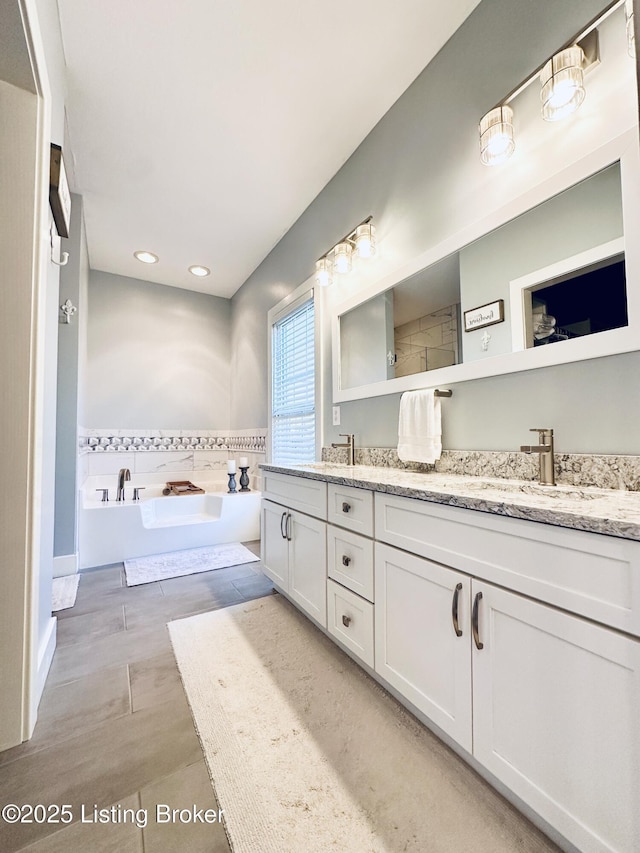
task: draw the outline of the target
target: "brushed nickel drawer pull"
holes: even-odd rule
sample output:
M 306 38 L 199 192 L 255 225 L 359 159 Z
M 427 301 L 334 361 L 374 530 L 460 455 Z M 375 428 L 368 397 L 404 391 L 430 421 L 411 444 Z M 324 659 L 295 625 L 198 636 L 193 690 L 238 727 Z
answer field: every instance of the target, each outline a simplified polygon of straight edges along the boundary
M 343 566 L 347 567 L 349 566 L 351 562 L 351 558 L 343 554 L 342 558 L 342 562 Z
M 463 587 L 463 585 L 460 581 L 456 586 L 453 594 L 452 607 L 452 618 L 454 630 L 457 637 L 461 637 L 463 633 L 459 626 L 459 614 L 458 610 L 459 600 L 459 594 Z
M 342 504 L 342 510 L 344 513 L 348 513 L 350 511 L 351 507 L 350 503 L 344 502 Z
M 350 616 L 344 615 L 342 615 L 342 622 L 344 626 L 348 628 L 349 627 L 352 620 Z
M 479 603 L 483 596 L 483 592 L 478 592 L 475 597 L 474 601 L 472 617 L 472 628 L 474 641 L 477 649 L 481 651 L 484 647 L 484 644 L 480 641 L 479 634 L 478 620 L 479 616 Z

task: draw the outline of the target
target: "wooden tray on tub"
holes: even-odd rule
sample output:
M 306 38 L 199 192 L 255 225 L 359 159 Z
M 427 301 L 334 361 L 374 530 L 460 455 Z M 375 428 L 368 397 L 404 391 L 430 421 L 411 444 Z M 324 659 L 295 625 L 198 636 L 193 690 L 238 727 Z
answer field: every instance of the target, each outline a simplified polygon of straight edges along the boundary
M 205 490 L 195 485 L 189 481 L 173 481 L 165 483 L 171 495 L 201 494 L 205 493 Z

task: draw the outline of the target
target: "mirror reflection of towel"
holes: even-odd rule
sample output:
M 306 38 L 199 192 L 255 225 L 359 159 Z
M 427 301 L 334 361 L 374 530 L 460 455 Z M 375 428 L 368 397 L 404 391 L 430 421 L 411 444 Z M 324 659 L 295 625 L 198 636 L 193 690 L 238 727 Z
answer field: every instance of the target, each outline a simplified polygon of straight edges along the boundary
M 434 390 L 421 390 L 403 393 L 400 403 L 399 424 L 398 456 L 402 462 L 413 461 L 433 464 L 440 457 L 442 449 L 441 436 L 441 403 L 440 398 L 436 396 Z

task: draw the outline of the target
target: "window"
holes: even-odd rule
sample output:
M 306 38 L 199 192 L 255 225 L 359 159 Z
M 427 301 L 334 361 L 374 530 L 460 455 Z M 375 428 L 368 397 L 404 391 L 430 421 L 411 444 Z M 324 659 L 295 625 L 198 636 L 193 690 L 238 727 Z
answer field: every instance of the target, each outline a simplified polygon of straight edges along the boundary
M 315 333 L 313 292 L 307 291 L 304 297 L 277 314 L 272 323 L 271 359 L 272 367 L 271 410 L 271 461 L 284 464 L 292 464 L 313 461 L 316 453 L 315 370 Z

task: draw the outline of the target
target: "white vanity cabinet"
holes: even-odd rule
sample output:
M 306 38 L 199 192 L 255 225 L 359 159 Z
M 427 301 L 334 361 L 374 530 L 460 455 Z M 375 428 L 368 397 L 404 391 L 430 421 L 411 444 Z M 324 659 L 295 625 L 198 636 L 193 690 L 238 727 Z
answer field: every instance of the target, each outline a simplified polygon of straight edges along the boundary
M 306 613 L 325 629 L 327 626 L 327 563 L 326 540 L 326 483 L 318 481 L 265 472 L 263 483 L 261 557 L 265 574 Z M 302 507 L 306 511 L 301 511 L 296 507 Z M 272 494 L 279 502 L 271 499 Z
M 445 556 L 453 568 L 386 544 L 376 543 L 375 584 L 375 667 L 378 674 L 477 759 L 485 768 L 584 853 L 611 851 L 626 853 L 640 849 L 640 732 L 636 716 L 640 697 L 640 643 L 638 638 L 550 605 L 565 599 L 568 585 L 574 585 L 574 607 L 607 616 L 616 624 L 636 625 L 638 544 L 525 521 L 527 536 L 519 537 L 522 522 L 376 493 L 376 535 L 417 552 Z M 537 600 L 486 580 L 502 581 L 512 573 L 514 586 L 536 591 Z M 537 566 L 541 550 L 546 560 Z

